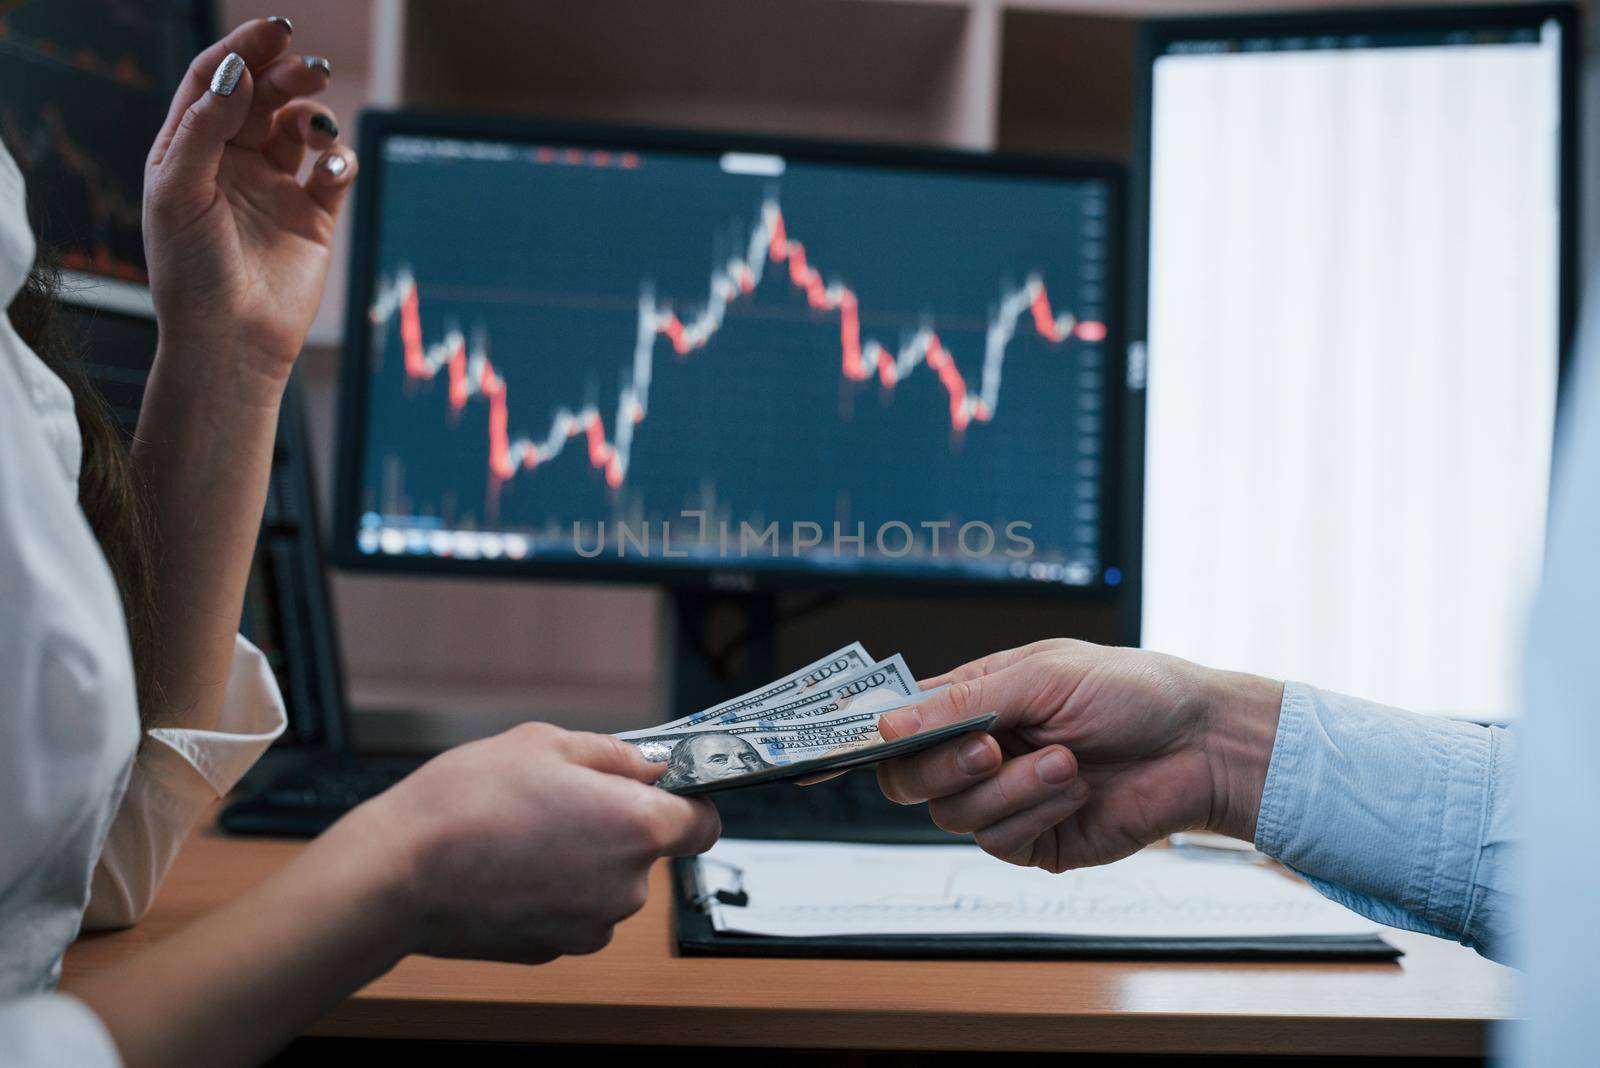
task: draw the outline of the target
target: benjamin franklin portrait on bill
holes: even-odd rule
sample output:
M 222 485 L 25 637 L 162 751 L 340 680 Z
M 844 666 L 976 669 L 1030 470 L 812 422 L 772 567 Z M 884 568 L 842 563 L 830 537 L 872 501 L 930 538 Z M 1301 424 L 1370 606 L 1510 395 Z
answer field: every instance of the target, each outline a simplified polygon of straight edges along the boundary
M 772 766 L 744 739 L 728 734 L 709 732 L 686 736 L 674 746 L 668 759 L 668 768 L 656 785 L 669 789 L 740 776 L 764 770 Z

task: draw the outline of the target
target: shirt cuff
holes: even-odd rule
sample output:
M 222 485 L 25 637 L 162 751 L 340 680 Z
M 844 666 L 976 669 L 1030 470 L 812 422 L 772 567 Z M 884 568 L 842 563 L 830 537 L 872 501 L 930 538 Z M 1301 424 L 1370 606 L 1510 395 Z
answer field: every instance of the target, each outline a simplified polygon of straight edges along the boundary
M 43 994 L 0 1003 L 0 1049 L 8 1068 L 120 1068 L 123 1062 L 110 1035 L 97 1015 L 75 997 L 59 994 Z
M 1278 731 L 1260 806 L 1255 844 L 1262 852 L 1307 875 L 1330 896 L 1380 922 L 1460 936 L 1468 932 L 1480 877 L 1479 864 L 1490 806 L 1494 741 L 1490 728 L 1406 712 L 1290 683 L 1285 686 Z M 1397 908 L 1421 923 L 1396 923 Z
M 147 734 L 153 744 L 145 746 L 139 757 L 142 771 L 184 802 L 208 803 L 228 793 L 287 726 L 287 717 L 280 690 L 263 654 L 242 636 L 236 636 L 234 655 L 221 712 L 215 729 L 153 728 Z
M 181 845 L 205 809 L 219 797 L 228 792 L 285 727 L 286 717 L 277 684 L 259 651 L 239 637 L 218 725 L 210 730 L 159 728 L 149 731 L 150 743 L 142 747 L 94 872 L 82 928 L 96 930 L 128 926 L 138 921 L 150 906 Z

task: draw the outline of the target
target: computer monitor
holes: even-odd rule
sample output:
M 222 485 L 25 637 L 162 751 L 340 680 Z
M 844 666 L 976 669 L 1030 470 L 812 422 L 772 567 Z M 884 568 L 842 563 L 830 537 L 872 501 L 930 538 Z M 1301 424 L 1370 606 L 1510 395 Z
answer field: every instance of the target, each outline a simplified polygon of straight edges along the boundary
M 710 589 L 769 590 L 795 585 L 1022 590 L 1104 597 L 1120 583 L 1125 560 L 1118 534 L 1119 258 L 1120 170 L 1098 164 L 377 112 L 363 117 L 343 386 L 335 558 L 356 568 L 648 581 Z
M 69 284 L 84 300 L 118 311 L 151 315 L 141 232 L 141 201 L 145 159 L 192 57 L 215 37 L 209 0 L 165 0 L 136 4 L 106 0 L 51 0 L 24 4 L 0 14 L 0 132 L 25 178 L 35 231 L 58 254 Z
M 1142 158 L 1136 174 L 1130 378 L 1143 388 L 1143 554 L 1138 590 L 1142 643 L 1210 664 L 1286 677 L 1418 710 L 1493 719 L 1512 713 L 1522 620 L 1539 572 L 1560 362 L 1570 335 L 1573 290 L 1574 20 L 1564 5 L 1157 22 L 1142 39 Z

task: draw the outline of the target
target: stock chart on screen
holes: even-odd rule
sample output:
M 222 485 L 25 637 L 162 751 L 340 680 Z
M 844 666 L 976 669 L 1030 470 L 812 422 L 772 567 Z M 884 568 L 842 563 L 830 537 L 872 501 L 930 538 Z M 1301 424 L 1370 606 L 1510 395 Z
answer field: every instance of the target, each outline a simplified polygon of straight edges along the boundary
M 64 268 L 137 283 L 146 281 L 140 217 L 144 160 L 192 55 L 203 45 L 209 20 L 199 0 L 53 0 L 22 5 L 0 15 L 0 134 L 26 178 L 33 222 L 41 237 L 58 251 Z
M 365 558 L 604 562 L 668 569 L 800 570 L 1094 586 L 1118 581 L 1103 541 L 1113 194 L 1108 178 L 803 157 L 784 154 L 392 134 L 378 143 L 379 178 L 356 289 L 365 313 L 354 484 L 346 486 L 357 552 Z

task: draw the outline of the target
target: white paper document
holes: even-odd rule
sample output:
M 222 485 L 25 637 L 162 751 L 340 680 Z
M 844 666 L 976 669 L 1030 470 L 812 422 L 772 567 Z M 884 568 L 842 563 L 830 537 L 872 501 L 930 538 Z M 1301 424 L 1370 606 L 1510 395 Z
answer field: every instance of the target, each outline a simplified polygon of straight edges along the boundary
M 724 839 L 700 860 L 696 871 L 710 919 L 717 932 L 788 937 L 957 934 L 1172 939 L 1349 937 L 1376 934 L 1376 926 L 1273 868 L 1224 859 L 1198 859 L 1165 849 L 1150 849 L 1113 864 L 1054 875 L 1041 870 L 1008 865 L 971 846 L 872 845 Z M 744 892 L 749 903 L 732 906 L 716 899 L 716 891 Z

